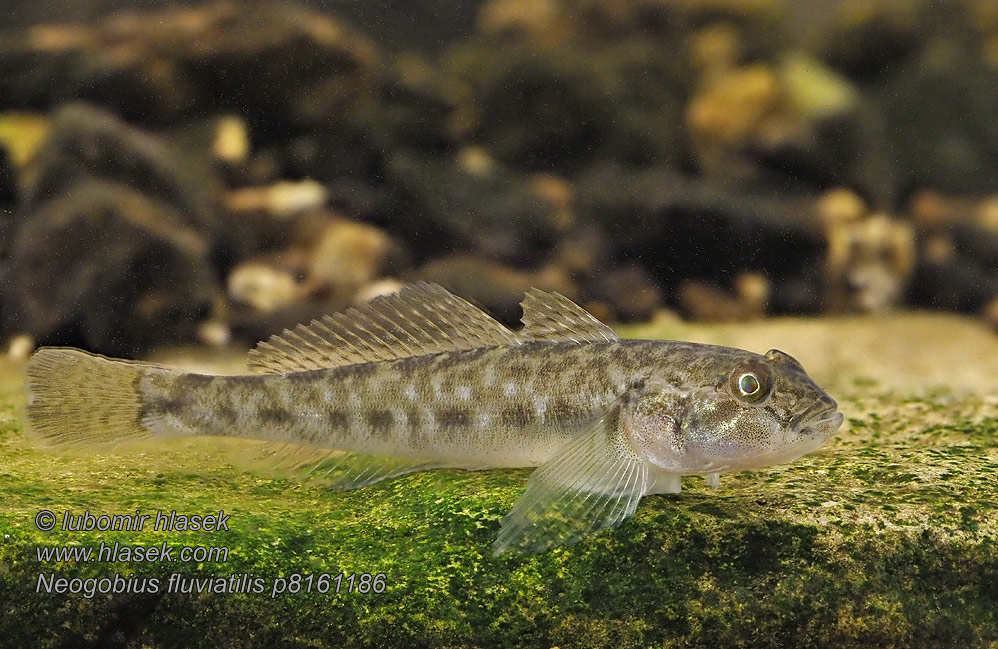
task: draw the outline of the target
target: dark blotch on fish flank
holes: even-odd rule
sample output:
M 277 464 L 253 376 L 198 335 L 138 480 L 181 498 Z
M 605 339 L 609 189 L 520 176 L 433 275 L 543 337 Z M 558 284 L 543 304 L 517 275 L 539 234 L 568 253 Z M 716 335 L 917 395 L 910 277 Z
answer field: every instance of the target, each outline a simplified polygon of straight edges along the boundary
M 419 428 L 425 425 L 421 412 L 419 408 L 412 407 L 405 410 L 406 420 L 406 428 L 410 435 L 412 435 L 415 429 Z
M 510 379 L 522 381 L 526 380 L 530 375 L 534 373 L 531 364 L 521 361 L 513 360 L 506 365 L 504 373 Z
M 394 425 L 394 416 L 389 410 L 371 410 L 364 415 L 367 423 L 375 437 L 388 437 Z
M 524 407 L 514 407 L 503 409 L 498 411 L 496 421 L 498 425 L 512 429 L 524 429 L 533 424 L 536 417 L 535 413 Z
M 326 417 L 328 425 L 334 429 L 344 430 L 350 427 L 351 418 L 348 413 L 342 410 L 332 410 L 327 413 Z
M 554 398 L 549 402 L 546 412 L 546 419 L 553 421 L 565 421 L 570 419 L 576 414 L 578 410 L 576 406 L 571 400 L 563 398 Z
M 439 428 L 465 428 L 470 425 L 471 415 L 467 410 L 453 408 L 437 410 L 434 417 Z
M 234 425 L 237 417 L 236 409 L 230 405 L 224 405 L 216 408 L 214 411 L 216 419 L 224 426 L 229 426 Z
M 409 446 L 413 449 L 419 449 L 424 445 L 428 432 L 426 428 L 428 423 L 424 418 L 421 412 L 418 408 L 412 408 L 407 411 L 407 428 L 409 439 Z
M 283 409 L 270 407 L 260 408 L 257 414 L 260 419 L 263 423 L 275 425 L 284 425 L 292 422 L 292 417 L 290 413 Z
M 548 357 L 543 360 L 538 368 L 538 372 L 543 374 L 555 376 L 563 376 L 571 370 L 573 366 L 569 359 L 559 358 L 549 354 Z
M 307 385 L 316 382 L 316 376 L 315 378 L 316 371 L 312 370 L 310 371 L 298 371 L 289 373 L 283 376 L 284 380 L 293 385 L 300 386 L 303 384 Z
M 154 399 L 149 405 L 149 410 L 154 413 L 173 415 L 181 418 L 185 413 L 189 412 L 193 404 L 193 401 L 189 394 L 182 394 L 175 398 L 167 398 L 163 397 Z
M 337 369 L 342 373 L 337 376 L 345 376 L 361 378 L 370 376 L 378 371 L 378 364 L 374 362 L 368 362 L 338 367 Z

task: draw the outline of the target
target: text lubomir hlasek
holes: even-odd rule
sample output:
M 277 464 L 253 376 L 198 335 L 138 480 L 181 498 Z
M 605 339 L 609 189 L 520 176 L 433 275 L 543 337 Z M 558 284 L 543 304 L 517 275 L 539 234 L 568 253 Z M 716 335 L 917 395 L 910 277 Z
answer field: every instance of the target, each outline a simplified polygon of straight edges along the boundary
M 82 514 L 74 514 L 67 510 L 63 514 L 60 529 L 66 531 L 143 531 L 152 520 L 152 531 L 229 531 L 228 525 L 231 514 L 225 514 L 223 509 L 216 514 L 204 515 L 193 515 L 181 514 L 174 510 L 165 512 L 159 509 L 155 514 L 144 514 L 138 509 L 134 514 L 94 515 L 87 510 Z

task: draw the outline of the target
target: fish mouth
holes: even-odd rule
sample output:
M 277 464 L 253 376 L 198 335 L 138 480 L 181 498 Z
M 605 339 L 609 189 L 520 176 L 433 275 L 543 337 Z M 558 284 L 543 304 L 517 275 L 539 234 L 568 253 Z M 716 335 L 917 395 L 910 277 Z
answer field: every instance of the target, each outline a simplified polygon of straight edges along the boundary
M 796 414 L 791 420 L 789 429 L 797 431 L 801 435 L 812 437 L 828 438 L 836 432 L 844 421 L 844 415 L 838 411 L 837 401 L 825 395 L 811 406 Z
M 830 438 L 834 435 L 844 421 L 844 415 L 837 411 L 837 405 L 830 408 L 824 408 L 816 415 L 810 417 L 801 425 L 796 428 L 796 434 L 791 441 L 781 448 L 765 456 L 766 464 L 778 464 L 787 462 L 817 450 Z
M 819 436 L 823 438 L 831 437 L 840 427 L 844 421 L 844 415 L 833 408 L 808 421 L 806 425 L 801 428 L 801 433 Z

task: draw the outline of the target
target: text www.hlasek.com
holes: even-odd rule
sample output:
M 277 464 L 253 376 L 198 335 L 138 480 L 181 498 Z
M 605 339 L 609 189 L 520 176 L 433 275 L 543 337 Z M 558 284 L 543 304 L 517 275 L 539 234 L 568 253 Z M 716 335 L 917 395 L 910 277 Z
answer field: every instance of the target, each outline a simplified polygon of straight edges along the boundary
M 42 562 L 105 562 L 109 563 L 124 562 L 169 562 L 173 561 L 198 563 L 211 562 L 224 562 L 228 560 L 229 548 L 216 546 L 183 546 L 178 548 L 164 542 L 158 545 L 148 546 L 121 544 L 117 542 L 109 545 L 101 541 L 97 547 L 87 546 L 36 546 L 37 561 Z
M 266 578 L 251 573 L 191 575 L 174 572 L 166 576 L 146 576 L 114 574 L 96 577 L 71 577 L 52 572 L 38 573 L 35 593 L 82 595 L 87 598 L 128 593 L 157 593 L 270 594 L 271 598 L 311 593 L 324 594 L 381 594 L 387 587 L 385 573 L 293 573 Z M 209 515 L 189 515 L 172 511 L 143 514 L 140 510 L 127 514 L 93 514 L 88 510 L 79 515 L 66 510 L 61 517 L 51 510 L 40 510 L 34 517 L 35 526 L 42 532 L 82 533 L 105 532 L 173 532 L 177 531 L 228 532 L 230 515 L 221 510 Z M 94 563 L 170 563 L 222 564 L 229 560 L 229 548 L 221 546 L 154 544 L 142 545 L 100 541 L 94 545 L 65 544 L 35 546 L 37 562 L 60 565 Z

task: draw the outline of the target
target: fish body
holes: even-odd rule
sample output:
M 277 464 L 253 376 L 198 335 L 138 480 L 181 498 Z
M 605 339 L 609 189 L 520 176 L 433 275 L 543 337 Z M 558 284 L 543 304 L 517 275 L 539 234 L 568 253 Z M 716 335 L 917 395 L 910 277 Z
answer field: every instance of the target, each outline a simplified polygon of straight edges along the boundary
M 252 352 L 249 364 L 261 374 L 246 376 L 208 376 L 97 356 L 76 350 L 43 347 L 28 364 L 29 418 L 36 431 L 60 441 L 101 441 L 141 436 L 164 437 L 208 435 L 263 440 L 279 444 L 291 463 L 329 477 L 334 486 L 355 487 L 411 471 L 435 467 L 465 468 L 537 467 L 521 500 L 505 518 L 495 551 L 517 548 L 535 552 L 617 524 L 632 513 L 642 495 L 680 491 L 679 475 L 703 473 L 715 484 L 717 474 L 788 461 L 819 447 L 843 422 L 835 402 L 816 385 L 793 358 L 774 349 L 764 355 L 726 347 L 669 341 L 620 340 L 611 330 L 561 295 L 531 291 L 524 303 L 524 330 L 514 333 L 464 301 L 435 286 L 420 284 L 361 308 L 275 336 Z

